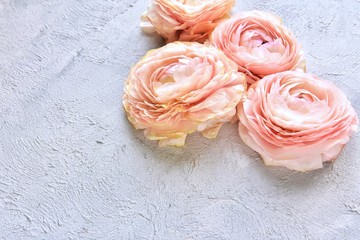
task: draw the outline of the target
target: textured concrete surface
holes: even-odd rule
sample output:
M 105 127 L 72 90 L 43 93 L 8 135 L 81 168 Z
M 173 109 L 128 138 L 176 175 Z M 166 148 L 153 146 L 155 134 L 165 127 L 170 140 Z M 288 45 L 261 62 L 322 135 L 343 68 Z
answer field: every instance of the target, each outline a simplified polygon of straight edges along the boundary
M 146 9 L 146 0 L 0 0 L 0 225 L 0 239 L 297 239 L 360 239 L 360 134 L 355 135 L 344 150 L 336 163 L 318 171 L 302 174 L 279 168 L 265 167 L 255 152 L 243 145 L 237 133 L 236 126 L 229 124 L 223 127 L 217 140 L 207 140 L 196 134 L 189 136 L 186 149 L 157 148 L 156 143 L 145 140 L 141 131 L 134 131 L 126 119 L 121 104 L 124 82 L 131 66 L 151 48 L 161 45 L 159 38 L 142 35 L 138 26 L 140 14 Z M 297 2 L 276 0 L 246 0 L 237 2 L 236 9 L 248 10 L 257 9 L 272 11 L 280 15 L 302 43 L 307 56 L 308 70 L 334 82 L 346 93 L 360 114 L 360 0 L 306 0 Z

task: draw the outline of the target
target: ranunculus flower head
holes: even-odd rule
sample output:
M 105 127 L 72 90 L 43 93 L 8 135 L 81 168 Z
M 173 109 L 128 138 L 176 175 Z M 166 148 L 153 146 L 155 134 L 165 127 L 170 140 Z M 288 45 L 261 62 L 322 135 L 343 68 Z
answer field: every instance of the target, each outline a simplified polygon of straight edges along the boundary
M 238 72 L 237 65 L 226 57 L 221 51 L 213 47 L 208 47 L 198 43 L 189 43 L 175 42 L 158 49 L 149 51 L 144 58 L 137 63 L 132 70 L 126 82 L 123 103 L 129 120 L 136 129 L 145 129 L 145 137 L 154 140 L 160 140 L 159 145 L 173 145 L 180 146 L 184 145 L 187 134 L 198 131 L 208 138 L 214 138 L 222 124 L 231 120 L 236 115 L 236 106 L 241 99 L 246 87 L 245 75 Z
M 358 126 L 358 119 L 355 111 L 346 97 L 336 86 L 329 82 L 309 74 L 293 71 L 286 72 L 270 75 L 255 83 L 249 88 L 247 99 L 238 105 L 239 131 L 241 137 L 245 143 L 260 154 L 267 165 L 282 166 L 301 171 L 311 170 L 321 168 L 324 162 L 334 160 L 340 152 Z
M 305 70 L 305 63 L 300 45 L 297 42 L 292 33 L 285 28 L 279 18 L 269 13 L 258 11 L 251 11 L 249 12 L 244 12 L 225 21 L 214 30 L 210 38 L 210 42 L 219 49 L 223 50 L 226 55 L 238 64 L 240 71 L 249 74 L 248 82 L 252 83 L 267 75 L 289 70 Z
M 235 2 L 235 0 L 209 0 L 205 1 L 199 0 L 153 0 L 147 12 L 144 13 L 141 19 L 141 28 L 146 32 L 151 32 L 155 31 L 162 36 L 169 42 L 180 40 L 181 41 L 191 41 L 204 42 L 212 31 L 220 22 L 229 17 L 229 13 Z

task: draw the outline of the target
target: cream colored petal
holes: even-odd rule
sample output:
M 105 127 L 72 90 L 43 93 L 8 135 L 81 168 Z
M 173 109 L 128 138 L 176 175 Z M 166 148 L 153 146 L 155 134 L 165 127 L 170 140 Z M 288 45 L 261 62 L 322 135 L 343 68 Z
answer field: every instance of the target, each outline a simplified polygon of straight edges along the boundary
M 147 16 L 147 12 L 146 12 L 141 16 L 140 27 L 141 28 L 143 32 L 150 34 L 155 33 L 156 31 L 156 30 L 154 26 L 149 20 Z

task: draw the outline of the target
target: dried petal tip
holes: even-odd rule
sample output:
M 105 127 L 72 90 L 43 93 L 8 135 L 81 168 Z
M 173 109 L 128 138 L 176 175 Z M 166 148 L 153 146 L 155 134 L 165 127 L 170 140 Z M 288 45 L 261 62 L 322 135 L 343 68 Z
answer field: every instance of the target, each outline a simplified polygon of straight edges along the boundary
M 154 27 L 149 20 L 146 15 L 147 15 L 147 12 L 146 12 L 141 16 L 140 27 L 141 29 L 144 33 L 151 34 L 156 32 Z

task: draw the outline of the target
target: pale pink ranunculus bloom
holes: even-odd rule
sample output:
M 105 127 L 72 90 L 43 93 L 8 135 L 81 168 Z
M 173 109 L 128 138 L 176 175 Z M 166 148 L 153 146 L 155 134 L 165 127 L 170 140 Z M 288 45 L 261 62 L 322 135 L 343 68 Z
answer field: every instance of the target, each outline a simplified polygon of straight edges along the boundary
M 218 24 L 225 19 L 229 18 L 229 13 L 235 2 L 235 0 L 209 0 L 205 1 L 201 0 L 153 0 L 148 10 L 142 16 L 140 25 L 144 32 L 156 32 L 167 40 L 167 42 L 180 41 L 194 41 L 203 43 L 207 39 L 209 35 Z
M 270 13 L 259 11 L 250 11 L 241 13 L 225 21 L 218 26 L 216 28 L 211 35 L 210 42 L 215 46 L 223 51 L 228 57 L 237 63 L 241 72 L 248 74 L 248 82 L 251 84 L 265 76 L 276 73 L 289 70 L 298 70 L 305 71 L 305 63 L 301 47 L 297 42 L 292 33 L 284 27 L 280 18 Z
M 323 162 L 334 161 L 345 144 L 349 141 L 350 137 L 358 128 L 358 120 L 357 115 L 344 93 L 339 90 L 335 85 L 310 74 L 294 71 L 288 71 L 267 76 L 249 87 L 247 99 L 238 105 L 239 131 L 241 137 L 245 143 L 260 154 L 266 165 L 281 166 L 300 171 L 305 171 L 317 169 L 323 167 Z
M 125 93 L 123 99 L 123 104 L 129 120 L 136 129 L 145 129 L 144 133 L 147 138 L 153 140 L 159 140 L 159 146 L 171 145 L 183 147 L 187 134 L 199 131 L 206 137 L 215 138 L 222 124 L 230 121 L 236 116 L 236 107 L 242 97 L 246 87 L 245 75 L 239 72 L 236 64 L 225 56 L 220 50 L 197 43 L 174 42 L 168 44 L 161 48 L 149 51 L 132 69 L 125 84 Z

